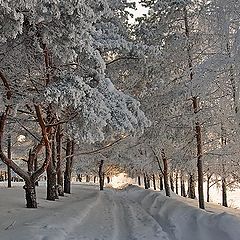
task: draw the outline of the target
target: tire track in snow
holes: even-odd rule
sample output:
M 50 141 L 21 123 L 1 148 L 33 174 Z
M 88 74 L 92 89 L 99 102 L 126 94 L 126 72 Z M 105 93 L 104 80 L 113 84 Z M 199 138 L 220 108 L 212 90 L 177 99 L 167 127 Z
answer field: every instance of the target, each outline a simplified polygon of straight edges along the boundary
M 83 189 L 77 189 L 78 192 L 53 204 L 49 203 L 53 208 L 49 207 L 38 210 L 30 211 L 34 214 L 28 218 L 21 228 L 16 229 L 19 240 L 24 240 L 28 239 L 35 240 L 169 240 L 166 233 L 162 229 L 160 225 L 143 209 L 138 200 L 134 201 L 123 195 L 119 191 L 109 190 L 100 193 L 98 189 L 94 189 L 90 186 Z M 15 229 L 6 232 L 6 238 L 1 236 L 0 239 L 9 240 L 16 239 Z
M 162 228 L 155 219 L 144 210 L 138 203 L 117 195 L 115 198 L 116 203 L 117 201 L 117 206 L 122 206 L 124 209 L 124 216 L 123 216 L 126 222 L 128 222 L 128 231 L 129 235 L 124 238 L 119 234 L 114 236 L 116 236 L 117 237 L 113 240 L 138 240 L 143 239 L 150 240 L 169 240 L 168 233 L 164 232 Z
M 80 223 L 75 226 L 73 230 L 68 236 L 65 240 L 80 240 L 84 239 L 89 240 L 155 240 L 169 240 L 166 233 L 162 229 L 158 223 L 138 204 L 122 197 L 113 191 L 109 190 L 105 190 L 104 192 L 100 192 L 100 196 L 97 202 L 94 207 L 90 211 L 86 217 Z
M 112 195 L 113 206 L 114 224 L 113 240 L 128 240 L 134 239 L 132 237 L 132 233 L 130 221 L 130 216 L 129 206 L 124 206 L 123 202 L 119 198 L 117 199 Z
M 98 200 L 94 206 L 89 212 L 87 216 L 80 222 L 76 225 L 72 231 L 65 240 L 84 240 L 82 239 L 91 240 L 146 240 L 169 240 L 168 236 L 162 229 L 160 225 L 156 222 L 154 218 L 145 211 L 139 204 L 135 202 L 125 198 L 119 195 L 115 192 L 110 190 L 105 190 L 104 192 L 100 192 L 100 196 Z
M 104 191 L 99 193 L 99 197 L 98 201 L 95 205 L 91 210 L 85 219 L 74 228 L 72 232 L 67 239 L 68 240 L 80 240 L 84 239 L 89 240 L 102 240 L 113 239 L 114 226 L 113 221 L 114 223 L 113 211 L 114 208 L 112 200 L 108 193 Z

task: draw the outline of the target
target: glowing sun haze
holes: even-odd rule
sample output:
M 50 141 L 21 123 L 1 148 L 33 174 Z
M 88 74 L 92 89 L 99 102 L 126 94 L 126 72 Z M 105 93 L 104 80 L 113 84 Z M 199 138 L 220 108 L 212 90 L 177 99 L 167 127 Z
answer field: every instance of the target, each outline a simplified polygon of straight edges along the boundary
M 128 177 L 127 174 L 123 173 L 121 173 L 112 177 L 112 181 L 111 183 L 112 187 L 117 188 L 121 188 L 129 184 L 133 184 L 133 182 L 134 182 L 132 178 Z

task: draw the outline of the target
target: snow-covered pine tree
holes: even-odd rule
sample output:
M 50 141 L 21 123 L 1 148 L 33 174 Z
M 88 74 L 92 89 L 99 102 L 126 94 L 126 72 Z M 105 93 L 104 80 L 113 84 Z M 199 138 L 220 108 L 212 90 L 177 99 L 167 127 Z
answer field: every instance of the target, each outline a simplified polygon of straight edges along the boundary
M 101 29 L 97 29 L 97 24 L 104 17 L 111 16 L 111 8 L 106 0 L 82 2 L 69 1 L 65 2 L 57 1 L 42 1 L 9 1 L 0 3 L 1 21 L 1 79 L 1 92 L 4 97 L 1 107 L 1 159 L 26 181 L 27 207 L 37 207 L 36 201 L 35 182 L 45 170 L 52 158 L 50 139 L 57 126 L 63 123 L 68 136 L 78 142 L 84 141 L 91 143 L 109 138 L 114 138 L 126 133 L 142 132 L 145 127 L 149 126 L 149 122 L 139 108 L 139 103 L 131 97 L 116 89 L 109 78 L 105 74 L 105 63 L 96 44 L 97 39 L 93 39 L 92 34 L 97 31 L 101 32 Z M 24 170 L 6 156 L 2 148 L 5 127 L 10 116 L 16 119 L 26 118 L 31 121 L 37 131 L 41 130 L 35 145 L 30 152 L 29 167 L 28 171 Z M 34 172 L 33 163 L 43 146 L 46 150 L 46 155 L 42 165 Z

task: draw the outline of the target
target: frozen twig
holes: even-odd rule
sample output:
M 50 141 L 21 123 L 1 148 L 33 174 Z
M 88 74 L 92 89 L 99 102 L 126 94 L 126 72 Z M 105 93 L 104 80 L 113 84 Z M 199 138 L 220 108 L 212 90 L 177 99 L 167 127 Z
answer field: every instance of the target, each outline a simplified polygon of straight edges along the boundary
M 7 226 L 4 230 L 8 230 L 14 228 L 16 221 L 14 220 L 11 224 Z

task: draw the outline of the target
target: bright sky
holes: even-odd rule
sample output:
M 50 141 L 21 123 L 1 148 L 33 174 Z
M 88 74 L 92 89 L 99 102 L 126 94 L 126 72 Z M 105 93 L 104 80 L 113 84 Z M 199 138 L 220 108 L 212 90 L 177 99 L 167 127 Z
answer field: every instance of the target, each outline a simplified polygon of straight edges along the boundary
M 148 9 L 141 6 L 141 3 L 140 5 L 138 0 L 129 0 L 129 2 L 136 2 L 136 4 L 137 10 L 135 11 L 130 10 L 130 12 L 134 14 L 134 18 L 142 16 L 144 13 L 147 13 Z M 131 22 L 135 21 L 133 20 L 135 19 L 131 20 L 129 21 Z

